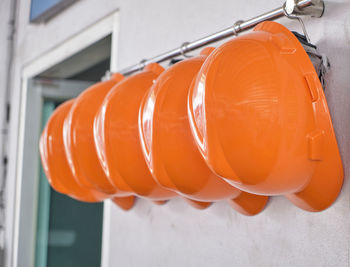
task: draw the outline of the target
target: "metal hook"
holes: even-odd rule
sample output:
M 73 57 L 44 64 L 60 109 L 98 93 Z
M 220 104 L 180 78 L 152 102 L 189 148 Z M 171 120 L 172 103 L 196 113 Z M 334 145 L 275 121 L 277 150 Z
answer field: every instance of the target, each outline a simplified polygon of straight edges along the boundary
M 146 59 L 142 59 L 139 63 L 140 69 L 142 70 L 146 65 L 147 60 Z
M 241 30 L 240 25 L 245 21 L 241 20 L 236 21 L 233 25 L 232 28 L 232 30 L 234 35 L 237 36 L 239 31 Z M 239 30 L 236 30 L 236 26 L 238 29 Z
M 104 75 L 103 77 L 102 75 L 101 81 L 105 81 L 110 80 L 112 76 L 112 72 L 109 70 L 107 70 Z
M 189 58 L 192 56 L 186 55 L 187 46 L 191 43 L 187 42 L 185 42 L 181 45 L 180 49 L 181 55 L 187 58 Z
M 300 17 L 291 15 L 291 13 L 290 15 L 286 9 L 286 3 L 284 3 L 282 7 L 283 12 L 286 17 L 290 19 L 298 20 L 302 28 L 302 30 L 308 42 L 310 43 L 310 39 L 303 21 Z

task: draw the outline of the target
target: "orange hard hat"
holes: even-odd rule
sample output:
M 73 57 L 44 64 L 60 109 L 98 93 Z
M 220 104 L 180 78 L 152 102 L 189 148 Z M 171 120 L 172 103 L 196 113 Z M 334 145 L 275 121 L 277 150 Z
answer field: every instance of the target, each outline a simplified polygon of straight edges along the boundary
M 199 56 L 179 62 L 172 66 L 162 73 L 156 81 L 143 101 L 140 108 L 139 125 L 141 141 L 144 153 L 150 168 L 156 180 L 165 187 L 174 190 L 181 195 L 193 200 L 200 201 L 212 202 L 224 199 L 228 199 L 235 204 L 235 209 L 239 204 L 238 211 L 248 215 L 252 215 L 261 211 L 264 207 L 268 197 L 264 196 L 255 196 L 245 193 L 232 186 L 213 173 L 207 166 L 205 162 L 197 148 L 192 135 L 187 114 L 187 98 L 189 89 L 193 80 L 198 73 L 207 56 L 215 49 L 213 48 L 205 48 Z M 241 200 L 243 196 L 247 201 L 237 203 L 234 199 Z
M 97 152 L 94 145 L 93 126 L 95 117 L 104 98 L 114 85 L 121 81 L 124 77 L 118 73 L 113 75 L 110 80 L 98 83 L 92 86 L 81 93 L 72 106 L 69 113 L 65 119 L 63 132 L 65 149 L 68 160 L 75 175 L 79 180 L 80 183 L 85 186 L 89 186 L 107 194 L 119 196 L 127 196 L 131 194 L 120 190 L 110 182 L 109 178 L 104 172 L 102 167 L 99 162 Z
M 205 61 L 189 93 L 188 106 L 191 128 L 197 144 L 207 163 L 214 172 L 238 188 L 247 192 L 265 195 L 284 195 L 297 206 L 308 211 L 320 211 L 331 205 L 339 194 L 343 179 L 343 169 L 331 120 L 322 86 L 310 59 L 294 34 L 278 23 L 267 21 L 256 26 L 253 32 L 234 39 L 217 48 Z
M 166 200 L 175 196 L 174 192 L 164 189 L 155 182 L 147 166 L 142 153 L 138 130 L 138 113 L 140 104 L 142 99 L 157 77 L 164 70 L 161 66 L 155 63 L 146 66 L 143 71 L 127 78 L 116 85 L 105 98 L 95 119 L 94 132 L 95 143 L 101 163 L 105 172 L 114 186 L 126 192 L 134 193 L 139 196 L 147 198 L 155 201 Z
M 59 192 L 67 195 L 77 200 L 85 202 L 100 202 L 110 197 L 109 195 L 81 185 L 74 176 L 67 160 L 63 142 L 63 127 L 64 121 L 72 105 L 74 100 L 70 100 L 60 105 L 53 113 L 46 125 L 41 136 L 39 147 L 43 168 L 47 178 L 52 188 Z M 115 197 L 111 200 L 121 208 L 127 210 L 133 206 L 135 197 L 133 195 L 128 197 Z
M 101 201 L 109 197 L 107 195 L 95 190 L 86 188 L 77 183 L 72 173 L 65 154 L 63 142 L 63 122 L 73 103 L 73 99 L 60 105 L 51 116 L 45 127 L 40 139 L 40 152 L 43 168 L 51 186 L 57 191 L 61 193 L 66 194 L 80 201 L 93 202 Z

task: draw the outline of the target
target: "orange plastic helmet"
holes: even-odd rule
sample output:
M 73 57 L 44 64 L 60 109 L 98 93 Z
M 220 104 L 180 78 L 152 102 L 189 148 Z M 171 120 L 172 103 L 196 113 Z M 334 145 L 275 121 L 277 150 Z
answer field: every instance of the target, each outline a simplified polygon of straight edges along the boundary
M 212 202 L 224 199 L 230 199 L 230 203 L 239 211 L 247 215 L 258 214 L 264 207 L 268 198 L 264 196 L 255 196 L 235 188 L 217 176 L 208 168 L 195 143 L 191 132 L 187 114 L 187 96 L 192 81 L 198 73 L 207 56 L 215 49 L 206 47 L 199 56 L 179 62 L 169 68 L 160 75 L 144 99 L 140 107 L 139 126 L 141 141 L 146 160 L 156 180 L 163 186 L 175 191 L 181 195 L 194 200 L 208 202 Z
M 57 191 L 61 193 L 66 194 L 80 201 L 95 202 L 108 198 L 108 196 L 97 191 L 85 188 L 78 184 L 74 178 L 65 155 L 63 143 L 63 134 L 62 130 L 65 117 L 74 101 L 72 100 L 64 103 L 57 108 L 52 115 L 46 125 L 40 139 L 40 152 L 43 168 L 50 185 Z
M 131 194 L 121 191 L 110 182 L 109 177 L 105 175 L 102 167 L 99 162 L 97 152 L 94 145 L 93 126 L 95 117 L 104 98 L 114 85 L 121 81 L 124 77 L 120 74 L 114 74 L 110 80 L 98 83 L 92 86 L 81 93 L 72 106 L 65 120 L 63 129 L 64 143 L 66 154 L 74 174 L 78 178 L 80 183 L 85 186 L 89 186 L 107 194 L 119 196 L 126 196 Z
M 322 86 L 310 59 L 296 37 L 287 29 L 278 23 L 267 21 L 256 26 L 253 32 L 234 39 L 217 48 L 207 59 L 201 69 L 189 93 L 188 106 L 191 128 L 197 144 L 207 163 L 213 171 L 238 188 L 247 192 L 264 195 L 284 195 L 296 206 L 309 211 L 320 211 L 331 205 L 339 194 L 343 179 L 343 169 L 332 124 Z
M 140 103 L 142 99 L 157 77 L 164 70 L 161 66 L 155 63 L 146 66 L 144 70 L 123 80 L 115 86 L 105 98 L 96 117 L 94 127 L 94 137 L 96 147 L 101 165 L 115 187 L 119 188 L 124 191 L 134 193 L 139 196 L 156 201 L 161 201 L 156 203 L 161 204 L 163 200 L 167 200 L 177 195 L 174 192 L 164 189 L 155 182 L 147 166 L 142 154 L 138 133 L 138 114 Z
M 97 202 L 102 201 L 110 197 L 110 196 L 96 190 L 85 187 L 79 184 L 74 177 L 67 160 L 64 148 L 63 139 L 63 123 L 72 105 L 74 100 L 70 100 L 60 105 L 54 112 L 47 123 L 40 138 L 40 146 L 39 144 L 41 158 L 44 171 L 51 186 L 58 192 L 65 194 L 77 200 L 85 202 Z M 131 209 L 134 201 L 134 197 L 124 197 L 122 198 L 114 198 L 113 201 L 120 207 L 125 210 Z

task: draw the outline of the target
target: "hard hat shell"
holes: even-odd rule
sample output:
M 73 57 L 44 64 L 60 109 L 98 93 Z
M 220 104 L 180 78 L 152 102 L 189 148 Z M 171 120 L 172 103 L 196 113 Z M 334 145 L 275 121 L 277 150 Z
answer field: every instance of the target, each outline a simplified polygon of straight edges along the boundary
M 154 62 L 145 67 L 143 71 L 126 78 L 115 86 L 105 98 L 95 119 L 94 131 L 95 143 L 101 164 L 105 172 L 110 178 L 111 182 L 117 187 L 125 191 L 134 193 L 139 196 L 156 201 L 161 200 L 167 200 L 177 195 L 173 192 L 165 189 L 157 184 L 154 180 L 147 166 L 142 154 L 138 133 L 138 112 L 141 100 L 159 74 L 163 71 L 162 67 Z
M 214 49 L 209 47 L 203 50 L 199 56 L 179 62 L 170 67 L 159 76 L 143 100 L 140 108 L 139 121 L 140 136 L 144 154 L 147 162 L 152 172 L 155 179 L 163 186 L 175 191 L 181 195 L 193 200 L 210 202 L 225 199 L 235 199 L 241 195 L 241 191 L 230 185 L 215 174 L 208 168 L 195 143 L 191 132 L 187 114 L 187 98 L 189 89 L 192 81 L 199 71 L 206 58 Z M 248 204 L 238 210 L 251 215 L 260 212 L 266 203 L 267 197 L 263 196 L 253 197 L 251 202 L 249 199 L 249 194 L 244 194 Z
M 253 32 L 234 39 L 217 48 L 207 59 L 203 65 L 189 94 L 188 110 L 192 129 L 197 145 L 210 168 L 233 185 L 247 192 L 265 195 L 284 195 L 300 208 L 310 211 L 321 211 L 333 203 L 340 191 L 343 179 L 343 169 L 323 89 L 310 59 L 293 33 L 278 23 L 267 21 L 256 26 Z
M 94 143 L 93 128 L 94 119 L 104 98 L 114 85 L 121 81 L 123 77 L 122 75 L 117 73 L 113 75 L 110 80 L 98 83 L 83 91 L 75 101 L 70 110 L 70 111 L 65 120 L 63 129 L 65 150 L 73 172 L 81 184 L 87 186 L 92 186 L 96 189 L 107 194 L 112 194 L 118 196 L 127 196 L 131 193 L 121 191 L 111 183 L 108 176 L 105 174 L 98 158 Z
M 57 191 L 78 200 L 86 202 L 96 202 L 101 201 L 109 197 L 109 196 L 96 190 L 90 189 L 80 185 L 73 176 L 73 174 L 68 163 L 64 149 L 63 140 L 63 122 L 70 109 L 74 100 L 70 100 L 60 105 L 51 116 L 46 125 L 40 139 L 40 152 L 43 168 L 50 185 Z

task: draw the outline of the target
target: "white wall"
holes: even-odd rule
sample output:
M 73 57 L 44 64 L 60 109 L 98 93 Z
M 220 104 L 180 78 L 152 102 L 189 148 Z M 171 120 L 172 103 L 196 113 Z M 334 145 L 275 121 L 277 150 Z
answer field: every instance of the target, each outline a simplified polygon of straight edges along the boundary
M 237 213 L 225 203 L 218 203 L 204 211 L 196 211 L 180 200 L 173 200 L 163 206 L 157 206 L 145 201 L 139 201 L 131 212 L 122 212 L 112 205 L 107 205 L 106 211 L 110 213 L 109 229 L 110 233 L 109 247 L 105 247 L 106 266 L 284 266 L 349 266 L 350 214 L 349 180 L 350 150 L 350 2 L 346 0 L 327 0 L 325 16 L 320 19 L 309 19 L 305 21 L 311 40 L 319 46 L 320 52 L 327 54 L 333 67 L 328 77 L 328 86 L 326 92 L 345 168 L 345 182 L 341 195 L 332 207 L 322 213 L 307 213 L 293 206 L 284 197 L 276 197 L 271 200 L 267 207 L 260 215 L 253 217 L 246 217 Z M 18 113 L 21 88 L 20 72 L 24 66 L 75 33 L 120 7 L 119 66 L 123 67 L 180 45 L 185 41 L 193 40 L 231 25 L 237 20 L 249 18 L 282 5 L 282 0 L 259 1 L 255 0 L 223 0 L 219 1 L 203 0 L 146 0 L 81 0 L 46 24 L 38 25 L 28 25 L 29 7 L 30 1 L 20 0 L 18 40 L 16 48 L 14 88 L 12 96 L 13 114 L 11 129 L 9 187 L 14 183 L 17 147 Z M 284 19 L 279 21 L 292 29 L 301 29 L 297 22 Z M 14 193 L 9 189 L 8 195 Z

